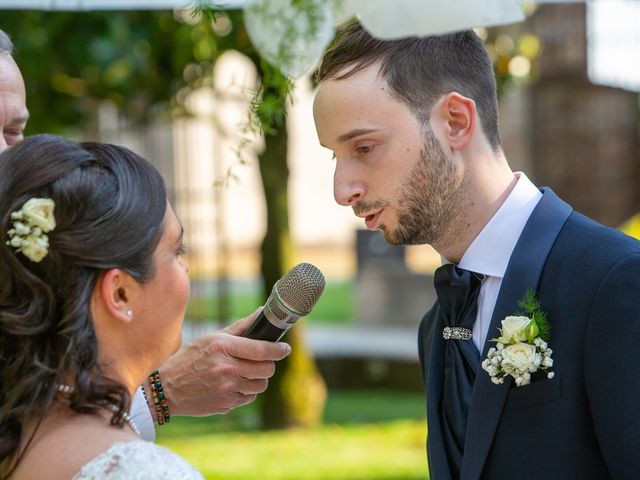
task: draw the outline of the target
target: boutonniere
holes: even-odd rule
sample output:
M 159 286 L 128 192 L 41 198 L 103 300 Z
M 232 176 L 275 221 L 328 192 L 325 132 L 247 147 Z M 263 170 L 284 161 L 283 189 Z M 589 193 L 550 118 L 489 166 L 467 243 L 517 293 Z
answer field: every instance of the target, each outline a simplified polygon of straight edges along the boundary
M 550 369 L 553 365 L 552 351 L 547 344 L 550 333 L 550 325 L 534 291 L 529 289 L 518 305 L 524 312 L 516 316 L 509 316 L 502 320 L 502 328 L 499 328 L 500 338 L 490 340 L 497 343 L 496 347 L 490 348 L 486 358 L 482 363 L 482 367 L 489 375 L 493 384 L 502 384 L 508 375 L 512 376 L 515 380 L 516 386 L 522 386 L 530 383 L 531 375 L 539 370 L 546 372 L 549 379 L 553 378 L 554 374 Z

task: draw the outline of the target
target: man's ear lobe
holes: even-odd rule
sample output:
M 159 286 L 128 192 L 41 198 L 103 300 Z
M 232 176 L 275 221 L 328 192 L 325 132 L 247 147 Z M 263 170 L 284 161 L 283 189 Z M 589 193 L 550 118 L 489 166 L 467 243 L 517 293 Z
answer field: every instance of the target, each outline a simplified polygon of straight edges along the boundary
M 442 97 L 435 106 L 437 117 L 444 128 L 446 142 L 451 152 L 464 150 L 470 142 L 475 131 L 476 125 L 476 107 L 474 101 L 455 92 L 452 92 Z
M 131 306 L 133 291 L 133 279 L 126 273 L 119 269 L 109 269 L 100 278 L 97 287 L 99 290 L 99 298 L 103 305 L 103 309 L 111 316 L 119 320 L 127 323 L 132 320 L 132 306 Z

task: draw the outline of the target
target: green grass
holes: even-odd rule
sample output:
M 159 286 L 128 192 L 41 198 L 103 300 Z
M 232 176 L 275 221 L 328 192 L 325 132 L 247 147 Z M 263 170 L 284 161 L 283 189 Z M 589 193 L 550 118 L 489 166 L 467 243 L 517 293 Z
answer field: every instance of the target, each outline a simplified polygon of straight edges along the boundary
M 346 427 L 331 425 L 312 430 L 300 430 L 281 432 L 230 433 L 178 438 L 159 442 L 183 457 L 193 465 L 208 479 L 263 480 L 316 480 L 327 479 L 372 480 L 376 479 L 417 480 L 426 478 L 425 439 L 426 429 L 422 421 L 405 420 L 388 423 Z
M 341 324 L 350 322 L 354 317 L 354 289 L 353 282 L 335 282 L 328 283 L 323 294 L 315 307 L 306 319 L 315 322 Z M 229 314 L 232 319 L 242 318 L 264 303 L 266 299 L 257 288 L 255 291 L 232 292 L 228 300 Z M 187 317 L 194 319 L 216 319 L 219 311 L 219 298 L 214 295 L 205 297 L 193 295 L 188 305 Z
M 325 424 L 317 429 L 262 432 L 253 430 L 257 425 L 257 406 L 251 405 L 237 409 L 226 415 L 199 419 L 193 418 L 175 418 L 169 426 L 158 429 L 158 442 L 182 456 L 200 470 L 207 479 L 262 480 L 310 480 L 333 479 L 356 480 L 412 480 L 425 479 L 427 475 L 425 447 L 426 429 L 424 417 L 424 399 L 422 395 L 383 391 L 332 392 L 327 402 L 325 413 Z

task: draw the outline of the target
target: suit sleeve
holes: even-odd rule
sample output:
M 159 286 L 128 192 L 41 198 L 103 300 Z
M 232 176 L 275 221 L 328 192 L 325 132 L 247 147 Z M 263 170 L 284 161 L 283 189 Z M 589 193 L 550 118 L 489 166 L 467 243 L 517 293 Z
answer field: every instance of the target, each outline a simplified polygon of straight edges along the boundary
M 640 469 L 640 416 L 637 411 L 640 406 L 640 253 L 625 258 L 614 265 L 602 280 L 594 299 L 586 340 L 585 357 L 585 378 L 589 403 L 599 444 L 613 478 L 636 478 Z

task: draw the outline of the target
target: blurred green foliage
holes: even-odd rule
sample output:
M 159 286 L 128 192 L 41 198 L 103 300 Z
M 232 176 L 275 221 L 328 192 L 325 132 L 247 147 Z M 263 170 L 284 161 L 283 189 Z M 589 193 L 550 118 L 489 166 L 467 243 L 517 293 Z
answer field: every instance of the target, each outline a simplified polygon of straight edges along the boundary
M 10 35 L 15 45 L 15 58 L 23 73 L 28 94 L 28 106 L 31 116 L 27 133 L 47 132 L 65 134 L 91 133 L 96 119 L 97 105 L 102 101 L 111 101 L 129 120 L 143 122 L 166 111 L 185 113 L 183 100 L 187 92 L 209 82 L 215 59 L 226 50 L 232 48 L 248 53 L 253 51 L 241 21 L 241 11 L 217 12 L 209 16 L 198 13 L 162 11 L 88 12 L 9 11 L 1 13 L 0 27 Z
M 344 427 L 357 424 L 385 423 L 401 420 L 425 420 L 425 396 L 419 392 L 408 392 L 378 389 L 370 390 L 333 390 L 329 392 L 322 420 L 324 425 L 339 425 Z M 157 428 L 158 438 L 163 441 L 185 437 L 197 437 L 216 433 L 235 432 L 249 432 L 258 430 L 260 426 L 259 406 L 255 402 L 225 414 L 206 417 L 173 417 L 169 428 Z
M 353 282 L 332 282 L 327 284 L 323 294 L 311 313 L 307 316 L 305 321 L 342 324 L 350 322 L 354 319 L 354 304 L 355 286 Z M 265 299 L 262 289 L 257 286 L 255 288 L 236 293 L 232 292 L 227 301 L 230 318 L 235 319 L 243 317 L 264 303 Z M 216 295 L 206 296 L 192 294 L 187 311 L 187 318 L 192 320 L 203 321 L 215 319 L 219 310 L 219 299 Z
M 539 38 L 527 31 L 522 23 L 513 25 L 481 29 L 479 33 L 493 62 L 496 79 L 498 97 L 510 89 L 516 89 L 525 87 L 535 80 L 537 75 L 536 68 L 536 60 L 543 50 Z

